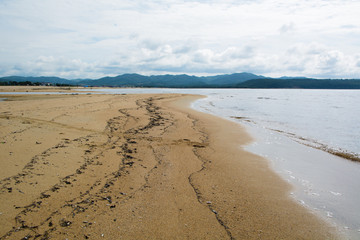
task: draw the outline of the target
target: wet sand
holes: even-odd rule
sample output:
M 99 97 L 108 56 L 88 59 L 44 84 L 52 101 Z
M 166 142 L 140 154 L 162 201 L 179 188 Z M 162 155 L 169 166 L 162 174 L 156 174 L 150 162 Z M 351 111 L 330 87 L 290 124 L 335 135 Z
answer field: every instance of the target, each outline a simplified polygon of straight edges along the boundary
M 0 157 L 1 161 L 0 178 L 0 239 L 223 239 L 336 239 L 335 230 L 288 197 L 290 186 L 269 169 L 267 160 L 242 150 L 239 146 L 252 140 L 239 125 L 216 117 L 191 110 L 186 106 L 200 96 L 164 95 L 62 95 L 25 96 L 0 103 Z

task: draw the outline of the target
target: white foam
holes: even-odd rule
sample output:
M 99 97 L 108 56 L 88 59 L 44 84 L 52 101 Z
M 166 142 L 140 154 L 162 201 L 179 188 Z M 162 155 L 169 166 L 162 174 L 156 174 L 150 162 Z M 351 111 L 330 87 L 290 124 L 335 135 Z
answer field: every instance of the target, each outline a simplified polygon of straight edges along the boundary
M 342 193 L 330 191 L 330 193 L 334 195 L 335 196 L 342 196 L 343 194 Z
M 328 211 L 326 212 L 327 214 L 328 219 L 329 218 L 333 218 L 333 213 Z

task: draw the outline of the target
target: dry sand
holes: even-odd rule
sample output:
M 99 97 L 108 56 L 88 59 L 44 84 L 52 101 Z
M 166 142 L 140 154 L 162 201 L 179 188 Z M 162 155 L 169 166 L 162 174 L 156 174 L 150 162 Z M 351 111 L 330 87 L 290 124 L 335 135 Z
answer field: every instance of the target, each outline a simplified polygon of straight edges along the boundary
M 12 101 L 0 102 L 0 239 L 335 239 L 334 230 L 287 196 L 291 187 L 269 169 L 267 161 L 238 147 L 252 140 L 238 125 L 216 117 L 196 112 L 186 108 L 189 102 L 195 100 L 199 96 L 168 95 L 52 95 L 15 97 Z

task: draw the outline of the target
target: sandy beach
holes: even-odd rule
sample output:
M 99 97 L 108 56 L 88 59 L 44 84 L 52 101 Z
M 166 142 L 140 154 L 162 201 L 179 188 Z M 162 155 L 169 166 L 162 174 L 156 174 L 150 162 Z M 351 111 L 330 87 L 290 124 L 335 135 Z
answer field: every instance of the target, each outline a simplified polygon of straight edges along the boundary
M 188 107 L 190 102 L 202 97 L 181 94 L 133 95 L 38 95 L 0 96 L 9 100 L 0 102 L 0 239 L 338 239 L 335 229 L 289 197 L 290 186 L 270 169 L 267 160 L 245 151 L 240 147 L 250 142 L 252 138 L 238 124 L 192 110 Z

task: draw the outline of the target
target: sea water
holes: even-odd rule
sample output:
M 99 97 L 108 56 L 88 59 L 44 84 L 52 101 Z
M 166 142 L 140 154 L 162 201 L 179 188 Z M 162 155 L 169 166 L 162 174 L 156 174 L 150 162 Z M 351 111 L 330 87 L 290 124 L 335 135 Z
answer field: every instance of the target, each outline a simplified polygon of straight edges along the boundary
M 241 123 L 254 138 L 254 142 L 246 146 L 247 150 L 269 159 L 269 164 L 277 173 L 294 186 L 293 190 L 290 194 L 301 204 L 316 212 L 339 228 L 351 239 L 360 239 L 360 163 L 341 158 L 328 152 L 343 152 L 355 157 L 360 157 L 360 90 L 332 90 L 266 89 L 262 90 L 258 89 L 108 89 L 103 91 L 110 93 L 185 93 L 206 95 L 207 97 L 196 101 L 191 105 L 196 110 L 212 114 Z
M 350 91 L 312 90 L 229 90 L 217 95 L 210 96 L 203 104 L 208 106 L 212 103 L 216 108 L 212 107 L 214 113 L 218 113 L 227 117 L 244 117 L 265 128 L 281 131 L 296 138 L 308 141 L 308 144 L 314 143 L 314 145 L 319 144 L 330 149 L 346 151 L 355 154 L 360 153 L 360 91 Z

